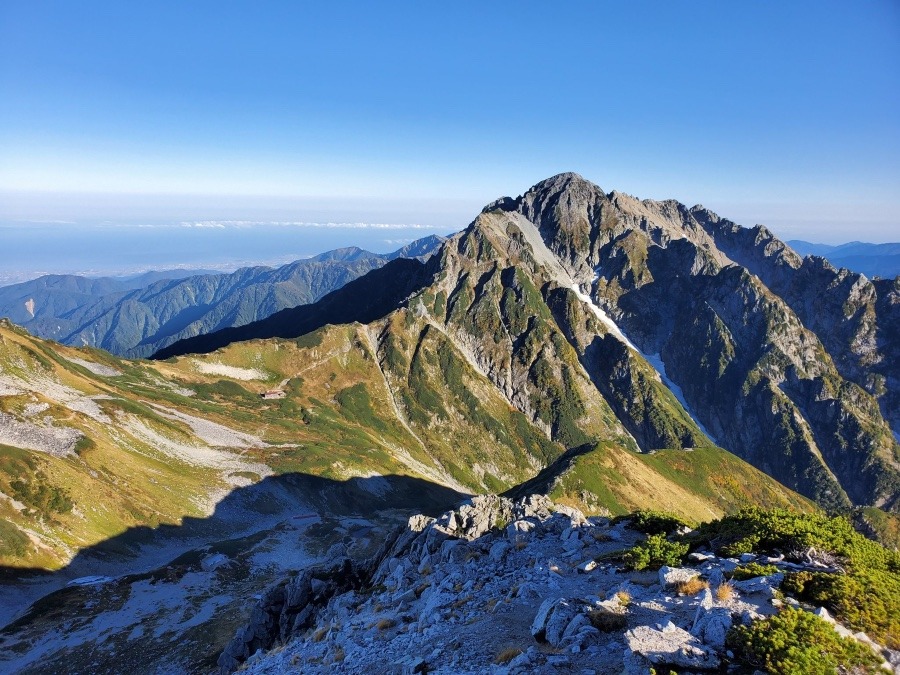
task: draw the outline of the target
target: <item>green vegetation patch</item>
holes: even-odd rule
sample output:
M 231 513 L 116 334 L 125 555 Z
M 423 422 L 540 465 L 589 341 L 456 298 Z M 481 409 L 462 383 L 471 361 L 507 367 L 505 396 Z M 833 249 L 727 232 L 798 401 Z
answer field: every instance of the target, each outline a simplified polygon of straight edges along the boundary
M 230 399 L 251 399 L 256 400 L 257 396 L 232 380 L 227 380 L 223 379 L 210 384 L 196 384 L 192 385 L 198 398 L 202 400 L 215 400 L 216 397 L 222 397 Z
M 49 484 L 44 474 L 38 470 L 30 480 L 14 479 L 9 485 L 13 498 L 42 514 L 53 513 L 68 513 L 73 509 L 73 503 L 68 492 L 63 488 Z
M 879 570 L 855 570 L 846 574 L 811 572 L 804 571 L 788 574 L 782 585 L 782 590 L 806 602 L 826 607 L 847 626 L 863 632 L 892 649 L 900 649 L 900 574 Z
M 25 556 L 28 552 L 30 547 L 30 543 L 27 535 L 20 530 L 13 524 L 5 520 L 0 519 L 0 558 L 20 558 Z
M 849 638 L 842 638 L 829 623 L 806 611 L 787 608 L 778 614 L 762 620 L 758 620 L 747 626 L 739 626 L 732 629 L 727 636 L 727 643 L 741 661 L 755 668 L 762 668 L 771 673 L 790 673 L 794 675 L 819 675 L 851 672 L 858 673 L 879 673 L 880 660 L 869 647 Z
M 761 564 L 752 562 L 747 564 L 741 565 L 735 569 L 732 575 L 733 579 L 738 581 L 751 579 L 753 578 L 772 575 L 778 572 L 778 568 L 774 565 Z
M 699 527 L 694 536 L 695 542 L 710 544 L 716 552 L 729 556 L 735 556 L 749 552 L 765 553 L 784 552 L 813 548 L 836 556 L 844 561 L 850 568 L 869 569 L 900 572 L 900 553 L 891 551 L 858 533 L 847 519 L 842 517 L 830 517 L 820 512 L 803 514 L 784 509 L 765 510 L 758 508 L 750 508 Z
M 692 545 L 707 543 L 721 555 L 738 555 L 745 552 L 766 553 L 815 550 L 817 555 L 830 557 L 844 571 L 834 572 L 802 572 L 788 573 L 781 587 L 782 591 L 808 603 L 825 606 L 842 622 L 893 648 L 900 648 L 900 553 L 888 549 L 856 532 L 845 517 L 830 517 L 821 513 L 800 514 L 784 509 L 765 510 L 752 508 L 702 526 L 688 539 Z M 746 566 L 749 574 L 760 570 Z
M 335 398 L 346 417 L 367 428 L 377 430 L 381 432 L 389 432 L 383 420 L 377 416 L 372 406 L 372 402 L 365 385 L 361 382 L 352 386 L 345 388 L 338 392 Z
M 623 555 L 623 560 L 628 568 L 636 570 L 651 569 L 658 569 L 665 565 L 678 567 L 689 550 L 689 544 L 673 541 L 669 541 L 664 534 L 652 534 L 644 541 L 639 543 Z
M 639 510 L 624 519 L 628 520 L 628 527 L 648 535 L 657 534 L 669 534 L 688 524 L 677 515 L 661 511 L 645 510 Z

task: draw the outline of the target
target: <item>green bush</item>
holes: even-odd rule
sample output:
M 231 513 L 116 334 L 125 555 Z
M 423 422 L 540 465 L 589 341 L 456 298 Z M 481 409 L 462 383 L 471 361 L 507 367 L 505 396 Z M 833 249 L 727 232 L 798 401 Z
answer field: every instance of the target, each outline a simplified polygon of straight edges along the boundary
M 27 535 L 26 535 L 13 524 L 4 520 L 0 520 L 0 557 L 24 557 L 30 548 L 30 541 Z
M 668 534 L 673 532 L 679 528 L 688 524 L 676 515 L 670 513 L 650 510 L 639 510 L 627 517 L 630 528 L 649 535 L 654 534 Z
M 851 523 L 843 517 L 829 517 L 821 513 L 802 514 L 783 509 L 764 510 L 757 508 L 752 508 L 701 526 L 691 538 L 694 544 L 708 543 L 717 553 L 734 557 L 746 552 L 769 553 L 814 547 L 819 550 L 834 554 L 844 559 L 849 566 L 900 572 L 900 553 L 888 550 L 855 531 Z
M 764 565 L 756 563 L 749 563 L 740 566 L 734 570 L 732 578 L 738 581 L 745 580 L 762 576 L 768 576 L 778 572 L 778 568 L 773 565 Z
M 850 638 L 841 638 L 829 623 L 808 612 L 787 608 L 778 614 L 752 623 L 748 626 L 739 626 L 728 632 L 727 644 L 740 660 L 755 668 L 762 668 L 772 673 L 790 673 L 794 675 L 819 675 L 827 673 L 852 672 L 874 673 L 879 671 L 880 661 L 870 648 Z
M 861 630 L 875 640 L 892 649 L 900 649 L 900 575 L 880 570 L 861 570 L 843 574 L 824 573 L 803 571 L 787 575 L 782 586 L 783 591 L 809 603 L 825 606 L 843 623 L 855 630 Z
M 680 565 L 689 548 L 688 544 L 677 542 L 670 542 L 664 534 L 652 534 L 644 541 L 639 543 L 623 555 L 623 559 L 627 567 L 634 570 L 657 569 L 665 565 L 674 566 Z
M 10 481 L 10 488 L 13 497 L 27 506 L 42 514 L 55 513 L 61 514 L 70 512 L 74 505 L 68 493 L 65 489 L 45 483 L 45 476 L 39 472 L 28 482 L 18 479 Z

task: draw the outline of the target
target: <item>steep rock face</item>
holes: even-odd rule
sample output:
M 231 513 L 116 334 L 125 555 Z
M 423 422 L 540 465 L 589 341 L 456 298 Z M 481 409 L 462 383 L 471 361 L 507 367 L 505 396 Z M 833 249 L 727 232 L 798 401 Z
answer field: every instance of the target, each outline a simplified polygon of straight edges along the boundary
M 877 344 L 884 357 L 880 364 L 880 372 L 876 373 L 872 389 L 877 393 L 886 417 L 890 422 L 896 438 L 900 441 L 900 276 L 892 280 L 877 280 L 874 284 L 877 292 L 876 311 L 877 321 L 876 336 Z
M 833 267 L 825 258 L 814 256 L 801 258 L 763 226 L 745 229 L 702 208 L 696 206 L 691 213 L 714 238 L 716 245 L 732 259 L 760 278 L 766 286 L 786 302 L 806 326 L 819 337 L 841 375 L 862 387 L 879 399 L 882 413 L 895 430 L 900 423 L 900 410 L 892 393 L 897 387 L 886 387 L 886 379 L 897 380 L 900 375 L 897 359 L 891 359 L 888 352 L 897 341 L 898 333 L 883 329 L 891 324 L 895 305 L 889 299 L 892 280 L 873 282 L 861 274 Z
M 761 226 L 748 230 L 722 220 L 702 207 L 687 208 L 675 202 L 640 201 L 615 192 L 608 195 L 575 174 L 563 174 L 536 185 L 521 197 L 497 202 L 500 209 L 519 212 L 536 223 L 547 246 L 577 280 L 593 280 L 592 294 L 645 353 L 659 354 L 669 376 L 681 387 L 688 403 L 718 442 L 792 487 L 834 508 L 863 503 L 895 506 L 900 485 L 897 447 L 884 418 L 894 419 L 894 394 L 885 383 L 894 376 L 885 356 L 896 341 L 891 311 L 896 311 L 887 289 L 880 300 L 875 286 L 864 277 L 835 269 L 820 259 L 802 259 Z

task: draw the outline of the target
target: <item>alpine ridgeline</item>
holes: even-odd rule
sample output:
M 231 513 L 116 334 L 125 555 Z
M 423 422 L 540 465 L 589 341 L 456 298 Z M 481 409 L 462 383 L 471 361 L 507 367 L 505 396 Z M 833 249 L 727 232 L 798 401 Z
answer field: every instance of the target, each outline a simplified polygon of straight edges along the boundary
M 354 247 L 338 249 L 279 267 L 247 267 L 228 274 L 211 272 L 178 276 L 178 271 L 149 273 L 131 280 L 99 279 L 70 275 L 49 275 L 0 289 L 0 314 L 41 337 L 53 339 L 68 345 L 98 347 L 117 355 L 132 358 L 146 357 L 178 340 L 256 321 L 283 309 L 314 301 L 353 280 L 398 258 L 430 256 L 439 246 L 443 237 L 428 236 L 389 254 L 376 254 Z
M 398 267 L 393 292 L 391 267 L 381 268 L 378 284 L 362 279 L 319 301 L 243 327 L 238 334 L 211 334 L 170 346 L 161 357 L 215 349 L 237 339 L 298 336 L 335 321 L 334 308 L 341 293 L 365 307 L 366 293 L 378 293 L 377 309 L 357 318 L 369 324 L 352 331 L 377 361 L 399 419 L 420 428 L 456 430 L 483 423 L 499 441 L 510 438 L 508 426 L 481 417 L 483 403 L 498 394 L 543 435 L 522 445 L 525 459 L 539 475 L 521 489 L 545 491 L 584 506 L 640 507 L 649 497 L 699 514 L 687 504 L 699 494 L 739 482 L 716 445 L 728 450 L 826 508 L 872 506 L 895 512 L 900 506 L 900 452 L 893 429 L 900 428 L 900 280 L 871 280 L 815 257 L 801 258 L 763 226 L 745 229 L 699 206 L 688 208 L 675 201 L 640 200 L 617 192 L 607 193 L 574 173 L 565 173 L 543 181 L 518 198 L 502 198 L 486 207 L 467 229 L 451 238 L 432 259 L 413 270 Z M 500 469 L 495 454 L 472 450 L 437 459 L 452 474 L 493 490 L 508 487 L 515 473 Z M 385 300 L 392 294 L 405 299 L 393 306 Z

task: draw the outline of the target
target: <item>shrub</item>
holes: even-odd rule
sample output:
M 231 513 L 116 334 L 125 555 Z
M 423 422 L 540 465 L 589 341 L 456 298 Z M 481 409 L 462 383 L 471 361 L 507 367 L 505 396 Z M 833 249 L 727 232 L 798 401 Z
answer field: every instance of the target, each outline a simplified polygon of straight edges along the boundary
M 616 597 L 620 604 L 624 607 L 628 607 L 632 601 L 632 597 L 630 593 L 626 590 L 621 590 L 616 593 Z
M 509 647 L 500 651 L 494 659 L 494 663 L 500 665 L 505 665 L 521 654 L 522 650 L 515 647 Z
M 762 668 L 773 673 L 790 673 L 794 675 L 814 675 L 852 671 L 871 673 L 878 672 L 880 661 L 870 649 L 852 639 L 840 637 L 831 625 L 813 614 L 804 611 L 788 608 L 778 614 L 762 620 L 754 621 L 750 626 L 739 626 L 729 631 L 727 638 L 728 647 L 734 651 L 738 658 L 753 667 Z
M 697 577 L 695 577 L 689 580 L 678 582 L 675 589 L 678 594 L 692 596 L 709 587 L 708 582 L 704 581 Z
M 735 594 L 735 589 L 731 584 L 726 582 L 727 583 L 722 583 L 716 588 L 715 595 L 717 600 L 721 602 L 726 602 L 732 599 Z
M 10 482 L 10 490 L 14 498 L 42 514 L 53 513 L 65 514 L 71 511 L 74 505 L 68 492 L 63 488 L 51 485 L 46 482 L 46 476 L 38 471 L 29 482 L 17 479 Z
M 764 565 L 756 563 L 749 563 L 740 566 L 734 570 L 732 578 L 739 581 L 764 576 L 769 576 L 778 572 L 778 568 L 773 565 Z
M 4 520 L 0 519 L 0 556 L 19 557 L 24 557 L 30 548 L 30 541 L 28 537 L 12 523 Z
M 375 626 L 378 630 L 383 631 L 395 627 L 397 624 L 396 620 L 389 618 L 383 618 L 376 622 Z
M 632 514 L 628 518 L 630 528 L 649 535 L 654 534 L 668 534 L 673 532 L 679 528 L 688 525 L 676 515 L 670 513 L 650 510 L 639 510 Z
M 683 556 L 687 554 L 689 548 L 688 544 L 677 542 L 671 542 L 662 534 L 653 534 L 624 554 L 623 559 L 627 567 L 634 570 L 657 569 L 665 565 L 676 566 L 681 564 Z
M 854 629 L 863 631 L 877 641 L 892 649 L 900 649 L 900 575 L 878 570 L 863 570 L 844 574 L 801 572 L 788 574 L 781 589 L 806 602 L 826 606 L 841 622 Z
M 834 554 L 846 560 L 850 566 L 900 572 L 900 553 L 888 550 L 858 533 L 847 519 L 842 517 L 829 517 L 822 513 L 800 514 L 784 509 L 763 510 L 758 508 L 752 508 L 701 526 L 691 538 L 694 543 L 708 542 L 719 554 L 734 556 L 749 552 L 770 552 L 814 548 Z
M 627 627 L 627 618 L 624 613 L 616 612 L 605 609 L 592 609 L 587 616 L 592 626 L 603 632 L 613 632 L 623 630 Z

